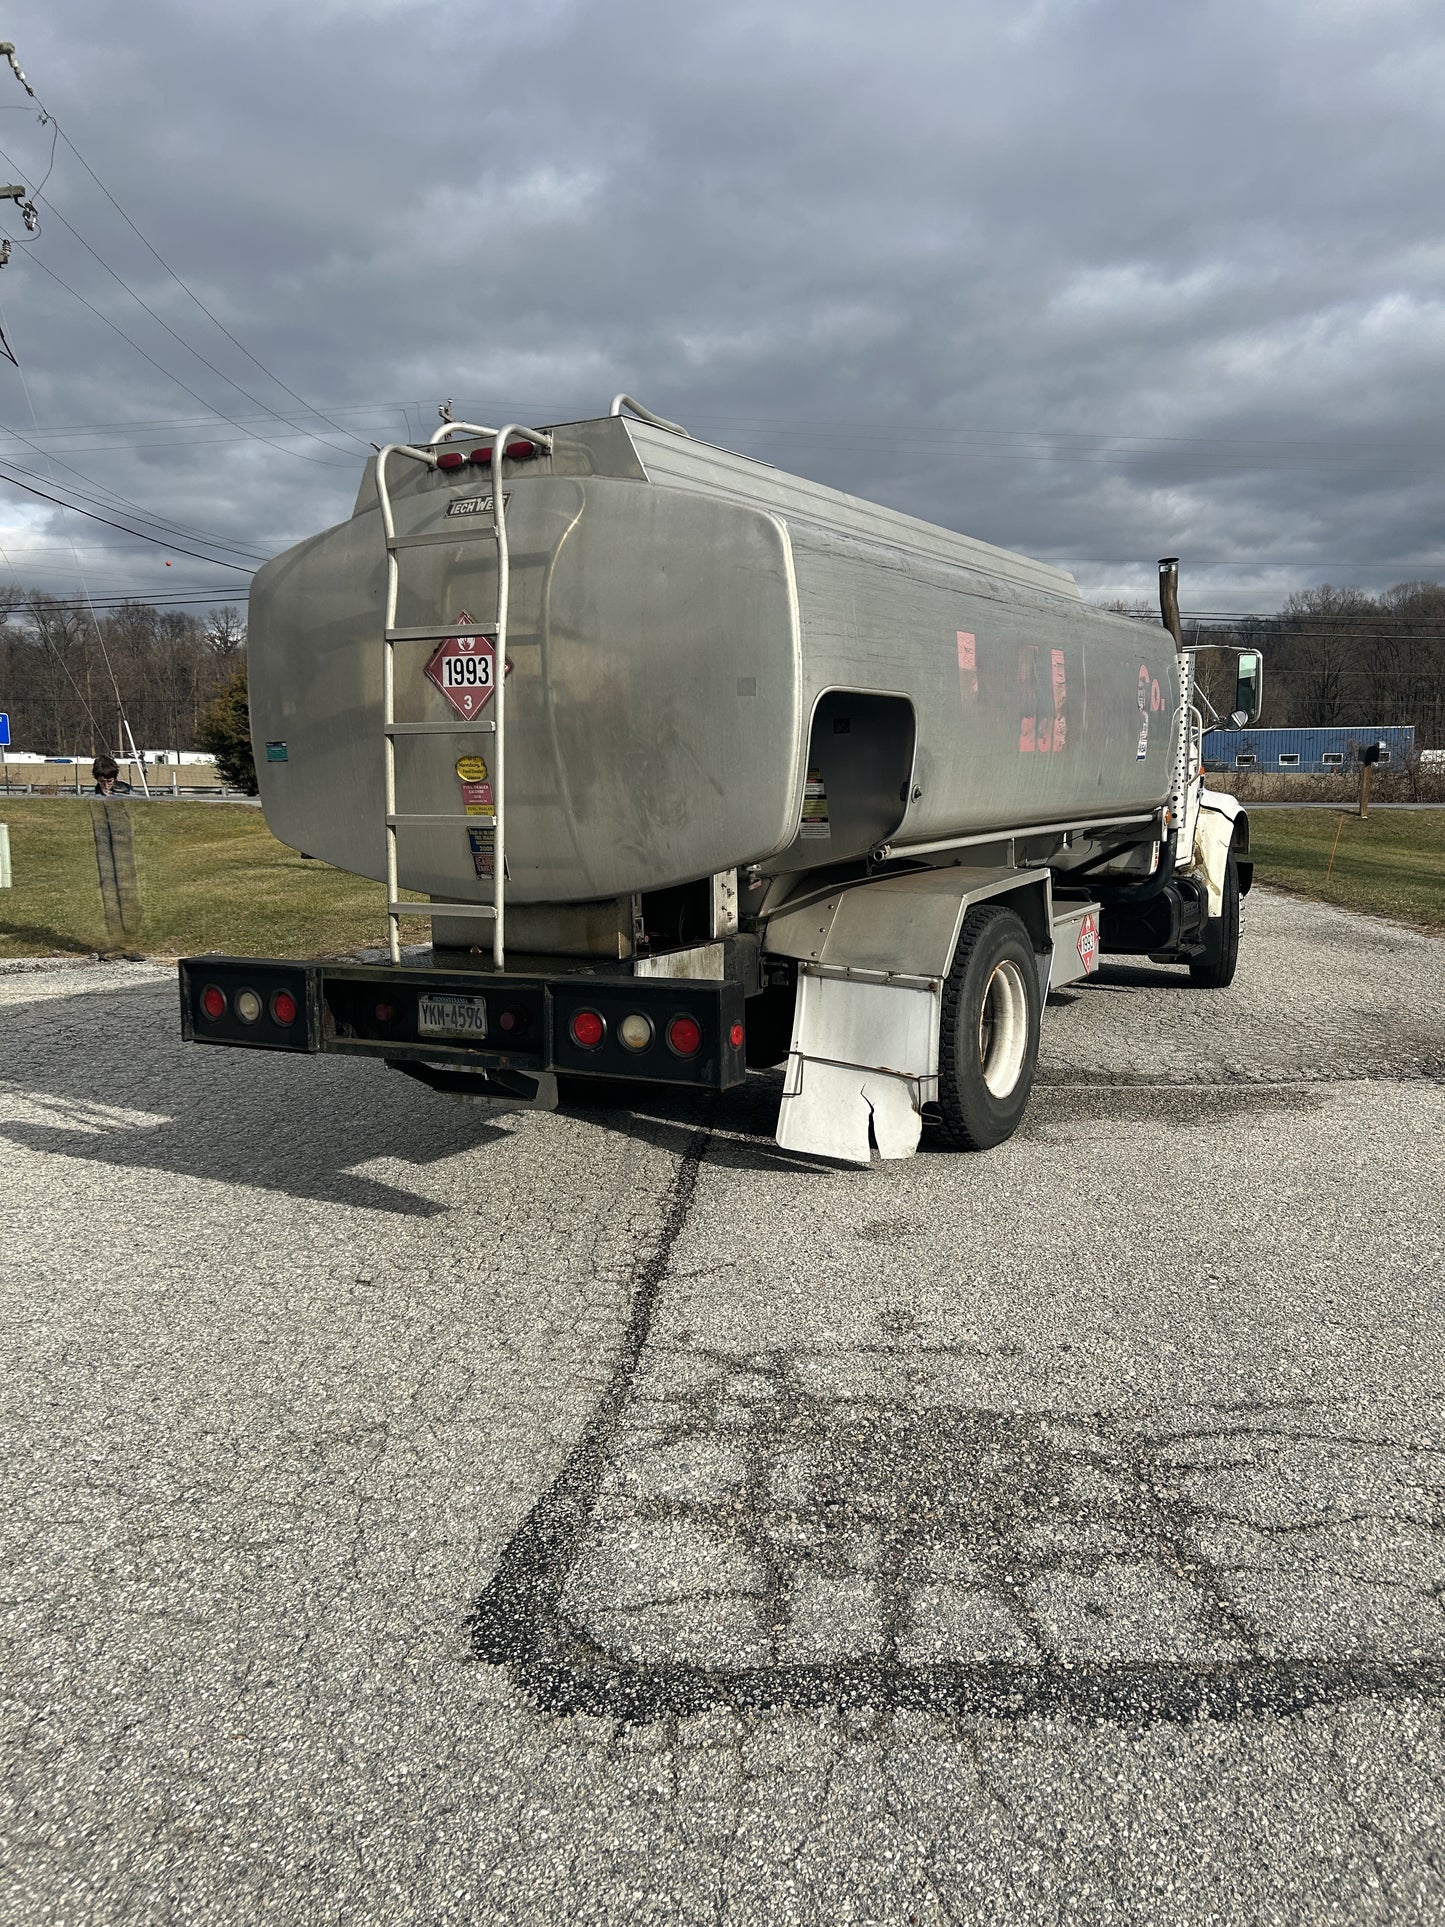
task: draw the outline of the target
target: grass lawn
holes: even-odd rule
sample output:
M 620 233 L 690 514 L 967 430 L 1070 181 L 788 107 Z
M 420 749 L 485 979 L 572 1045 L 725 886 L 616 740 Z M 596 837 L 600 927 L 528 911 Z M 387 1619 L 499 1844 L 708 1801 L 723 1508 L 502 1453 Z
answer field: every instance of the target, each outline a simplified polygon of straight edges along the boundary
M 271 837 L 260 810 L 223 804 L 129 802 L 142 914 L 139 931 L 123 936 L 107 934 L 88 802 L 9 798 L 0 803 L 0 821 L 9 822 L 14 887 L 0 894 L 0 957 L 111 952 L 167 956 L 219 950 L 241 954 L 310 957 L 385 944 L 382 886 L 297 855 Z M 1445 810 L 1378 810 L 1367 820 L 1323 810 L 1258 810 L 1250 817 L 1257 878 L 1264 884 L 1437 931 L 1445 931 Z M 428 941 L 430 925 L 418 918 L 403 929 L 408 942 Z M 1330 882 L 1324 880 L 1337 827 L 1341 831 Z
M 99 884 L 90 804 L 83 801 L 0 798 L 0 820 L 9 824 L 14 888 L 0 892 L 0 957 L 100 952 L 170 956 L 219 950 L 241 954 L 308 957 L 385 944 L 384 888 L 314 860 L 306 860 L 271 837 L 260 809 L 225 804 L 129 801 L 123 803 L 132 823 L 142 917 L 138 931 L 121 936 L 107 933 Z M 430 926 L 421 918 L 404 924 L 405 941 L 427 941 Z
M 1445 809 L 1376 809 L 1365 821 L 1352 814 L 1320 809 L 1294 810 L 1259 809 L 1250 814 L 1251 844 L 1259 883 L 1438 932 L 1445 931 Z M 1325 878 L 1337 832 L 1338 842 L 1328 883 Z

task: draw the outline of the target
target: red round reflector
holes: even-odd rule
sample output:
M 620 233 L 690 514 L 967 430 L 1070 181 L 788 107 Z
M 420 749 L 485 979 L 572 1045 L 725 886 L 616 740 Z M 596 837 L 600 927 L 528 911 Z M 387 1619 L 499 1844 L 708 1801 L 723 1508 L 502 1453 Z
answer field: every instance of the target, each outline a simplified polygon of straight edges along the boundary
M 745 1032 L 743 1023 L 739 1021 L 733 1024 L 730 1031 L 730 1043 L 734 1049 L 739 1048 L 744 1044 Z
M 498 1021 L 500 1030 L 509 1033 L 525 1029 L 527 1022 L 527 1012 L 516 1009 L 506 1009 L 500 1013 Z
M 437 467 L 451 472 L 460 468 L 465 464 L 466 456 L 459 450 L 452 449 L 441 452 L 437 458 Z
M 283 1026 L 289 1026 L 295 1022 L 298 1014 L 298 1007 L 295 997 L 288 991 L 282 989 L 275 993 L 271 1001 L 271 1014 L 275 1022 Z
M 212 1020 L 218 1020 L 226 1014 L 227 1001 L 224 993 L 218 986 L 212 985 L 205 988 L 201 997 L 201 1006 L 205 1015 Z
M 695 1019 L 686 1015 L 677 1015 L 668 1023 L 666 1034 L 668 1045 L 673 1052 L 682 1057 L 690 1057 L 697 1054 L 702 1045 L 702 1031 Z
M 374 1009 L 374 1014 L 377 1021 L 383 1023 L 390 1023 L 396 1017 L 396 1006 L 389 1002 L 378 1002 Z
M 582 1049 L 594 1049 L 600 1044 L 605 1033 L 605 1025 L 600 1015 L 594 1011 L 585 1009 L 575 1013 L 570 1020 L 569 1029 L 573 1041 Z

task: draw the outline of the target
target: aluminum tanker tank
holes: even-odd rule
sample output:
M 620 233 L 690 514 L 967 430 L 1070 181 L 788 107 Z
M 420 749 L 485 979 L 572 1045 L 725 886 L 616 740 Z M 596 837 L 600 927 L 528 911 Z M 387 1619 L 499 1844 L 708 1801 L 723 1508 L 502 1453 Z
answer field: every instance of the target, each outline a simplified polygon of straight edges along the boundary
M 551 449 L 503 464 L 512 571 L 505 702 L 508 904 L 573 904 L 665 887 L 748 865 L 776 875 L 839 863 L 888 840 L 897 849 L 966 834 L 1156 810 L 1170 793 L 1180 674 L 1169 635 L 1086 606 L 1069 574 L 647 423 L 616 415 L 554 428 Z M 278 837 L 359 875 L 384 876 L 382 641 L 386 556 L 372 464 L 348 521 L 292 548 L 259 571 L 251 595 L 249 643 L 253 728 L 265 815 Z M 468 459 L 448 472 L 400 462 L 392 493 L 397 534 L 433 538 L 403 552 L 397 623 L 422 628 L 492 618 L 498 565 L 490 515 L 491 471 Z M 459 760 L 486 751 L 425 672 L 434 642 L 398 647 L 395 713 L 399 724 L 456 722 L 456 730 L 397 739 L 398 811 L 459 817 Z M 404 826 L 398 836 L 402 885 L 459 901 L 479 891 L 465 820 Z M 451 445 L 465 457 L 485 444 L 462 437 Z

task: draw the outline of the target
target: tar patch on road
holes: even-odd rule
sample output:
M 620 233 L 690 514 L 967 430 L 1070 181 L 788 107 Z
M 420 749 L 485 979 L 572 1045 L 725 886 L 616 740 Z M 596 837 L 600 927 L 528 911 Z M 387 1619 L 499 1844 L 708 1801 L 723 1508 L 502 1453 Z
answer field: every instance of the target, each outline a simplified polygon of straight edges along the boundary
M 975 1409 L 949 1398 L 950 1352 L 922 1345 L 903 1320 L 883 1318 L 875 1352 L 842 1364 L 814 1353 L 732 1356 L 653 1336 L 660 1291 L 692 1202 L 708 1135 L 699 1131 L 679 1164 L 660 1239 L 638 1271 L 622 1358 L 582 1440 L 512 1539 L 468 1624 L 475 1657 L 507 1668 L 543 1709 L 641 1722 L 707 1710 L 842 1707 L 1012 1719 L 1046 1715 L 1133 1723 L 1288 1714 L 1358 1699 L 1445 1698 L 1445 1536 L 1437 1449 L 1362 1434 L 1358 1414 L 1302 1400 L 1146 1415 Z

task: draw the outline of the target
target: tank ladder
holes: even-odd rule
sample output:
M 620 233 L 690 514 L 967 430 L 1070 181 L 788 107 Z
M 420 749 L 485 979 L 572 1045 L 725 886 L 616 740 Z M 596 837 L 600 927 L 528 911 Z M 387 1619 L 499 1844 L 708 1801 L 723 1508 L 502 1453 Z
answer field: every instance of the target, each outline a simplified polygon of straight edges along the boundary
M 510 569 L 502 468 L 505 451 L 512 438 L 529 441 L 542 451 L 552 448 L 551 435 L 513 422 L 498 430 L 467 423 L 447 422 L 424 449 L 408 444 L 392 444 L 378 451 L 376 484 L 387 557 L 387 586 L 383 636 L 383 716 L 385 815 L 386 905 L 390 961 L 401 962 L 400 923 L 402 915 L 475 917 L 491 921 L 493 966 L 500 971 L 505 963 L 505 755 L 506 647 L 509 611 Z M 460 536 L 452 529 L 397 536 L 388 481 L 388 465 L 394 455 L 412 459 L 433 470 L 438 466 L 437 445 L 455 435 L 491 438 L 492 531 L 497 547 L 497 593 L 495 619 L 491 624 L 396 626 L 402 550 L 456 543 Z M 471 734 L 493 737 L 491 768 L 493 814 L 484 823 L 493 833 L 491 902 L 404 902 L 399 899 L 398 828 L 405 824 L 453 823 L 471 829 L 484 826 L 478 818 L 461 815 L 397 811 L 396 740 L 402 736 Z M 396 646 L 477 635 L 492 640 L 494 667 L 490 717 L 402 724 L 395 718 Z

